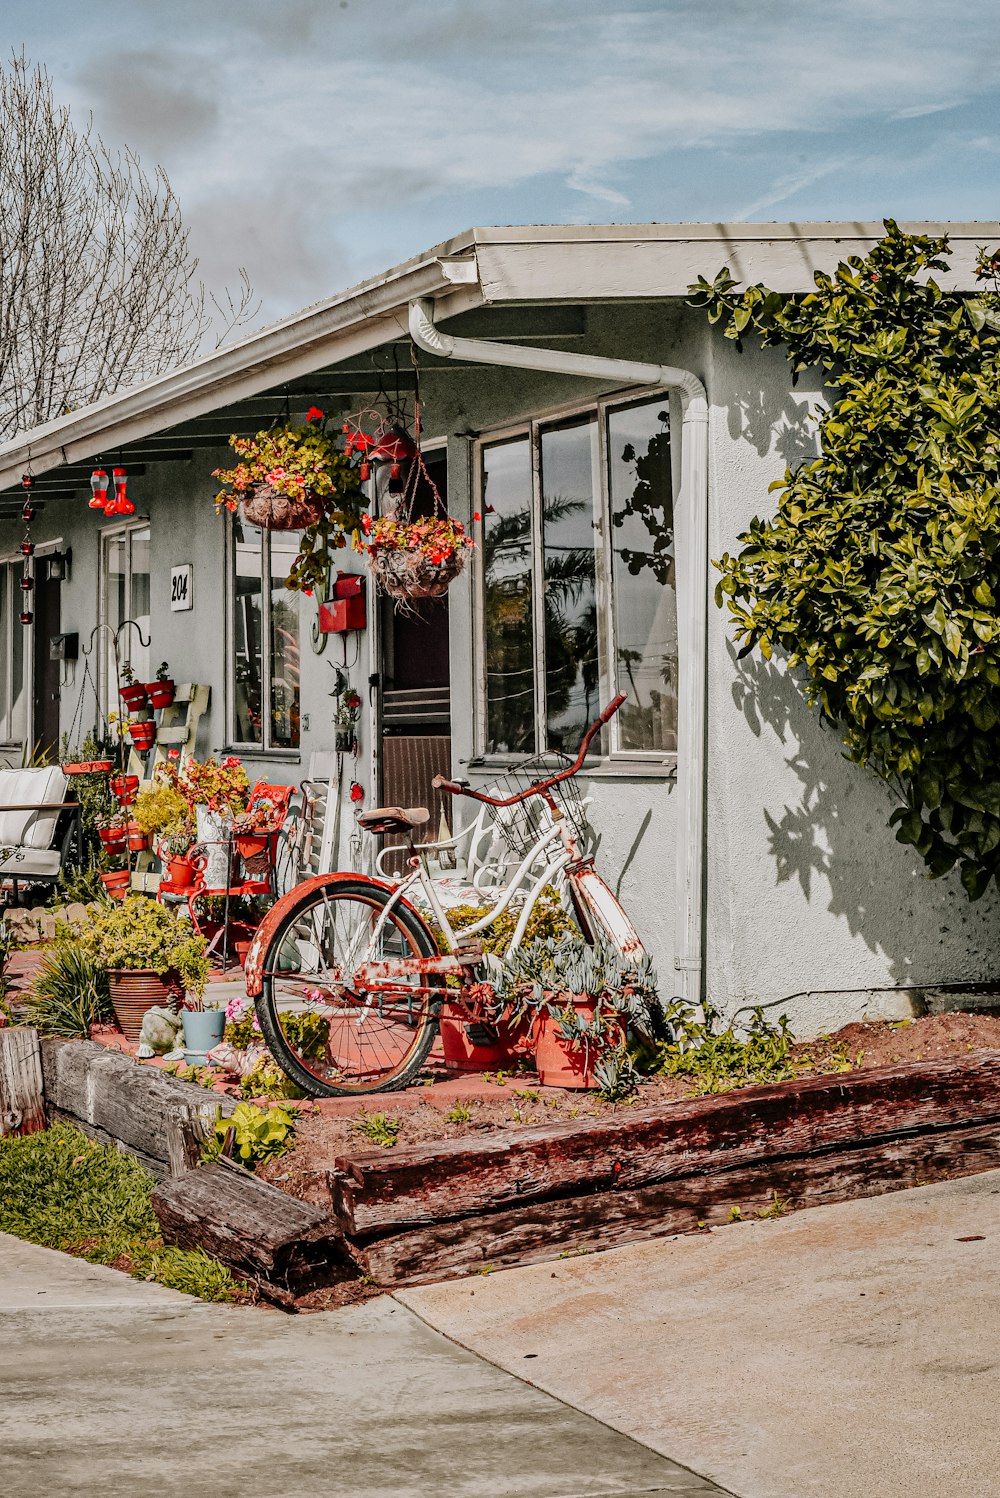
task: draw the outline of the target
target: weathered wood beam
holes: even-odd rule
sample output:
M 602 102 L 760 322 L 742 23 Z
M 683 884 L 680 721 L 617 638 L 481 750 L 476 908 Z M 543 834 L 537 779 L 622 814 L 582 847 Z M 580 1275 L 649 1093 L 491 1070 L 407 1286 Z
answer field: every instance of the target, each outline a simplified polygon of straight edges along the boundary
M 961 1058 L 855 1072 L 838 1077 L 819 1076 L 644 1109 L 630 1109 L 571 1127 L 554 1123 L 507 1134 L 394 1148 L 393 1152 L 335 1159 L 332 1181 L 334 1211 L 348 1234 L 358 1235 L 394 1224 L 423 1224 L 576 1192 L 607 1192 L 742 1166 L 780 1156 L 796 1156 L 919 1130 L 1000 1121 L 1000 1052 L 986 1051 Z
M 38 1033 L 34 1028 L 26 1026 L 0 1028 L 0 1134 L 27 1134 L 45 1129 L 46 1123 Z
M 186 1248 L 202 1248 L 257 1285 L 263 1295 L 279 1304 L 290 1306 L 297 1294 L 358 1276 L 334 1224 L 320 1208 L 303 1203 L 240 1167 L 223 1162 L 188 1171 L 155 1188 L 151 1201 L 166 1240 Z

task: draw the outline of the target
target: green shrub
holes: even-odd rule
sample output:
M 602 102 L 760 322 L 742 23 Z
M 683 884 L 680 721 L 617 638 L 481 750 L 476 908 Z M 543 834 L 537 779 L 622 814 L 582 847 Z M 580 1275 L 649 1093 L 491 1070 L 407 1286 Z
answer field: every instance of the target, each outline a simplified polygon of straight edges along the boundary
M 832 407 L 816 417 L 821 450 L 775 483 L 780 502 L 774 519 L 754 519 L 737 556 L 722 555 L 716 601 L 727 602 L 745 653 L 756 648 L 766 660 L 777 650 L 804 673 L 806 698 L 841 731 L 850 759 L 875 771 L 898 795 L 896 840 L 916 847 L 933 879 L 959 863 L 964 890 L 975 900 L 1000 873 L 1000 776 L 995 748 L 1000 711 L 1000 331 L 995 290 L 977 298 L 940 290 L 933 273 L 947 268 L 948 239 L 905 234 L 887 219 L 885 236 L 866 257 L 852 256 L 831 275 L 815 274 L 816 291 L 789 297 L 755 284 L 741 293 L 727 270 L 692 287 L 693 301 L 735 341 L 750 330 L 766 345 L 782 345 L 795 372 L 818 368 L 831 389 Z M 996 285 L 997 259 L 982 253 L 978 275 Z
M 23 1022 L 34 1027 L 43 1035 L 71 1038 L 88 1038 L 91 1025 L 113 1018 L 107 975 L 103 967 L 97 963 L 72 939 L 63 937 L 46 955 L 41 968 L 34 980 L 31 991 L 22 1006 Z
M 152 1280 L 210 1301 L 229 1301 L 246 1288 L 222 1265 L 200 1250 L 190 1251 L 164 1245 L 149 1199 L 155 1182 L 134 1157 L 97 1144 L 72 1127 L 59 1122 L 46 1131 L 22 1137 L 0 1136 L 0 1230 L 43 1246 L 72 1253 L 91 1262 L 123 1268 L 134 1277 Z
M 163 977 L 175 972 L 187 991 L 199 996 L 204 993 L 208 975 L 205 939 L 189 923 L 148 897 L 134 895 L 110 904 L 103 910 L 93 915 L 78 936 L 79 948 L 89 960 L 105 969 L 150 969 Z

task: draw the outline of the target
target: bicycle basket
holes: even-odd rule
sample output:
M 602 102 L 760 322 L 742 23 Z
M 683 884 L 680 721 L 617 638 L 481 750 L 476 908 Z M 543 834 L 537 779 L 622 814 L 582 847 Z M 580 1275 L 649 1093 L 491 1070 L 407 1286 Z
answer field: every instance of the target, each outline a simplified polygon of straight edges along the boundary
M 519 860 L 525 857 L 552 824 L 551 810 L 539 795 L 509 807 L 494 808 L 493 813 L 496 830 L 512 854 Z M 572 757 L 559 751 L 551 751 L 525 760 L 497 778 L 490 792 L 501 799 L 521 793 L 529 786 L 566 768 L 573 762 Z M 549 793 L 571 827 L 575 837 L 582 842 L 587 838 L 588 826 L 585 808 L 577 777 L 575 776 L 550 787 Z

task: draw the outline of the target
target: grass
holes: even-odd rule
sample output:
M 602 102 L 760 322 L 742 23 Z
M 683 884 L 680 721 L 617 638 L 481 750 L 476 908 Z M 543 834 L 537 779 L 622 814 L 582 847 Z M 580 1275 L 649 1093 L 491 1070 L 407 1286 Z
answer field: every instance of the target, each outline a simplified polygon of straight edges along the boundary
M 208 1301 L 229 1302 L 247 1293 L 247 1287 L 233 1277 L 227 1268 L 200 1250 L 186 1250 L 164 1245 L 149 1198 L 155 1182 L 135 1158 L 98 1144 L 73 1127 L 59 1122 L 44 1132 L 0 1138 L 0 1230 L 42 1246 L 74 1254 L 90 1262 L 118 1268 L 139 1279 L 150 1280 Z
M 458 1101 L 445 1115 L 445 1121 L 454 1124 L 464 1124 L 471 1121 L 473 1114 L 471 1105 Z
M 382 1113 L 362 1113 L 356 1122 L 352 1125 L 353 1131 L 359 1133 L 377 1146 L 388 1149 L 395 1147 L 402 1127 L 402 1121 Z

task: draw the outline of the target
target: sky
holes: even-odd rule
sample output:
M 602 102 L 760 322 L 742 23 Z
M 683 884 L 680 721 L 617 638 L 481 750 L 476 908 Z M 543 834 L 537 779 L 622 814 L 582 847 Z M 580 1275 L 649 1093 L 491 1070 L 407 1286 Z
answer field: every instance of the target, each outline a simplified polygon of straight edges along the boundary
M 728 222 L 909 219 L 996 220 L 1000 217 L 1000 5 L 994 0 L 601 0 L 112 0 L 2 0 L 0 41 L 48 67 L 58 97 L 82 124 L 89 113 L 107 145 L 134 147 L 147 167 L 160 163 L 177 191 L 208 286 L 232 285 L 245 265 L 261 302 L 260 323 L 294 311 L 474 225 L 523 223 Z

